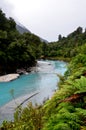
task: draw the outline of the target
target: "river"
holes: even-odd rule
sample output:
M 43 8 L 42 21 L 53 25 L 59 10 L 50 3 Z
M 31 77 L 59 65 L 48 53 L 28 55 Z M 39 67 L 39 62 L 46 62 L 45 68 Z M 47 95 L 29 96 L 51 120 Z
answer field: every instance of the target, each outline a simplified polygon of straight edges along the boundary
M 44 100 L 51 97 L 55 90 L 58 89 L 57 82 L 58 84 L 59 78 L 58 79 L 57 74 L 59 74 L 63 75 L 66 70 L 66 63 L 62 61 L 51 61 L 47 60 L 45 61 L 38 61 L 36 66 L 35 71 L 32 72 L 26 75 L 22 75 L 17 79 L 13 81 L 9 82 L 0 83 L 0 121 L 1 123 L 4 119 L 9 120 L 12 118 L 12 115 L 14 111 L 15 106 L 19 105 L 20 104 L 25 100 L 31 96 L 31 95 L 36 94 L 36 95 L 32 97 L 29 101 L 33 102 L 34 103 L 42 103 L 43 101 Z M 15 102 L 13 99 L 12 95 L 11 90 L 13 90 L 13 95 L 15 99 Z M 16 105 L 15 103 L 16 100 Z M 27 103 L 26 101 L 25 103 Z

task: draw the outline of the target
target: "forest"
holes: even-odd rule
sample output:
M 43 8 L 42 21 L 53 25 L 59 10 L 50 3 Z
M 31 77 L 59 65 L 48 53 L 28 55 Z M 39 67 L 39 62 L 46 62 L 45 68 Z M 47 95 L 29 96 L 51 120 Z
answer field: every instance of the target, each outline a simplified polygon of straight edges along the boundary
M 5 14 L 4 14 L 1 9 L 0 12 L 0 75 L 8 73 L 11 73 L 16 72 L 17 69 L 21 69 L 22 68 L 26 69 L 30 67 L 35 65 L 36 63 L 36 59 L 40 58 L 41 55 L 43 55 L 43 53 L 42 49 L 45 43 L 41 42 L 40 38 L 34 34 L 30 33 L 25 33 L 21 34 L 17 31 L 16 27 L 16 23 L 13 18 L 6 18 Z
M 15 111 L 14 116 L 14 121 L 3 121 L 2 126 L 1 124 L 0 130 L 86 130 L 86 29 L 84 32 L 82 28 L 83 27 L 78 27 L 74 32 L 70 33 L 67 37 L 63 37 L 59 34 L 58 41 L 46 44 L 46 43 L 41 42 L 39 38 L 36 35 L 27 33 L 22 34 L 22 35 L 16 30 L 15 25 L 16 25 L 15 21 L 11 18 L 7 19 L 4 14 L 0 9 L 0 72 L 1 74 L 6 72 L 7 73 L 12 71 L 16 71 L 17 68 L 21 68 L 22 67 L 26 68 L 33 65 L 36 61 L 37 58 L 43 57 L 44 59 L 63 60 L 67 62 L 68 62 L 67 69 L 67 70 L 64 75 L 65 76 L 58 75 L 60 80 L 58 85 L 59 89 L 54 93 L 53 97 L 49 100 L 45 101 L 43 105 L 37 105 L 37 103 L 34 107 L 31 102 L 24 108 L 20 107 Z

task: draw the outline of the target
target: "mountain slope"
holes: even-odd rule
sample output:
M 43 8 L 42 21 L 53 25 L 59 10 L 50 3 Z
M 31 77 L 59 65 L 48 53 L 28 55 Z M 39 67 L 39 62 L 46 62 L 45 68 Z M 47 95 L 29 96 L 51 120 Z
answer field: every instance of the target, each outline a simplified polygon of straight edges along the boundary
M 31 31 L 29 31 L 26 27 L 19 23 L 20 24 L 16 24 L 16 28 L 20 34 L 27 33 L 31 33 Z M 44 39 L 39 36 L 36 36 L 40 38 L 41 42 L 49 43 L 48 42 L 48 41 Z
M 27 28 L 21 25 L 17 24 L 16 23 L 16 28 L 19 32 L 20 33 L 22 34 L 26 32 L 27 33 L 31 33 Z

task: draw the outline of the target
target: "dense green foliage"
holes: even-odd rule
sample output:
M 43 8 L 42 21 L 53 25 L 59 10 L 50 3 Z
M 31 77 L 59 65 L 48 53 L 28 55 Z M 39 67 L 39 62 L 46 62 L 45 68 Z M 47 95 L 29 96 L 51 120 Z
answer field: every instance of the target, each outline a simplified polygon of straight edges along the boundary
M 86 130 L 86 43 L 86 32 L 82 32 L 82 28 L 80 26 L 77 30 L 72 33 L 65 38 L 60 35 L 59 36 L 59 41 L 57 42 L 52 43 L 48 44 L 42 43 L 44 44 L 39 44 L 39 39 L 35 36 L 31 34 L 23 34 L 22 36 L 18 34 L 13 40 L 9 38 L 9 41 L 11 41 L 11 43 L 8 42 L 8 44 L 6 52 L 9 53 L 10 59 L 10 60 L 14 60 L 18 61 L 17 59 L 21 51 L 21 57 L 19 57 L 21 63 L 22 63 L 22 59 L 26 62 L 27 62 L 27 58 L 29 55 L 29 60 L 31 57 L 31 60 L 39 57 L 42 55 L 45 57 L 56 59 L 65 59 L 70 60 L 70 63 L 68 64 L 68 68 L 63 77 L 59 75 L 60 80 L 59 85 L 59 90 L 57 90 L 51 99 L 45 102 L 43 106 L 37 106 L 39 105 L 34 106 L 30 104 L 25 108 L 18 108 L 15 113 L 14 116 L 14 121 L 12 122 L 8 122 L 4 121 L 0 129 L 1 130 Z M 4 28 L 3 32 L 2 30 L 0 31 L 2 39 L 8 39 L 8 33 Z M 3 51 L 1 51 L 0 55 L 4 60 L 4 55 L 5 55 Z M 4 46 L 2 43 L 2 48 L 4 48 Z M 38 48 L 35 48 L 37 44 Z M 15 54 L 14 56 L 14 52 L 15 50 Z M 39 50 L 40 47 L 40 52 Z
M 43 117 L 44 121 L 44 125 L 43 130 L 82 130 L 86 130 L 86 45 L 85 43 L 86 39 L 85 34 L 86 36 L 86 32 L 82 33 L 82 29 L 80 26 L 78 29 L 69 35 L 68 36 L 67 38 L 62 38 L 61 40 L 61 35 L 59 41 L 55 43 L 51 43 L 50 47 L 51 47 L 51 52 L 54 50 L 54 55 L 51 54 L 52 57 L 58 59 L 59 56 L 61 59 L 68 58 L 70 59 L 70 63 L 68 64 L 68 68 L 63 77 L 61 76 L 59 76 L 60 80 L 59 85 L 59 89 L 54 95 L 51 100 L 47 101 L 45 105 L 44 104 L 45 116 Z M 52 49 L 54 46 L 56 50 L 53 49 Z M 77 41 L 74 39 L 77 38 Z M 59 45 L 59 49 L 58 47 Z M 57 50 L 56 48 L 57 46 Z M 73 55 L 70 55 L 71 54 Z
M 3 13 L 1 9 L 0 12 L 0 72 L 1 74 L 6 73 L 15 72 L 17 68 L 22 68 L 22 67 L 26 69 L 27 68 L 35 64 L 36 59 L 40 57 L 41 56 L 43 52 L 42 49 L 44 45 L 45 44 L 41 42 L 39 37 L 35 35 L 30 33 L 26 33 L 20 34 L 16 29 L 16 25 L 15 21 L 11 18 L 6 18 L 4 13 Z

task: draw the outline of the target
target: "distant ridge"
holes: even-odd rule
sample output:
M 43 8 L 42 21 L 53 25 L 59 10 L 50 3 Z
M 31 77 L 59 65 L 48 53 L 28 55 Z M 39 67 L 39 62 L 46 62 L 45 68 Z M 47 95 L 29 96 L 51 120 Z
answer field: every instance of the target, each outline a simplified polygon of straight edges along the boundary
M 21 25 L 17 24 L 16 23 L 16 28 L 19 32 L 20 33 L 22 34 L 26 32 L 27 33 L 31 33 L 27 28 Z
M 16 24 L 16 28 L 19 32 L 19 33 L 23 34 L 24 33 L 30 33 L 31 35 L 31 31 L 29 31 L 26 27 L 19 23 Z M 38 37 L 40 38 L 41 42 L 49 43 L 48 42 L 48 41 L 44 39 L 39 36 Z
M 38 36 L 40 38 L 41 42 L 49 43 L 48 42 L 48 41 Z

